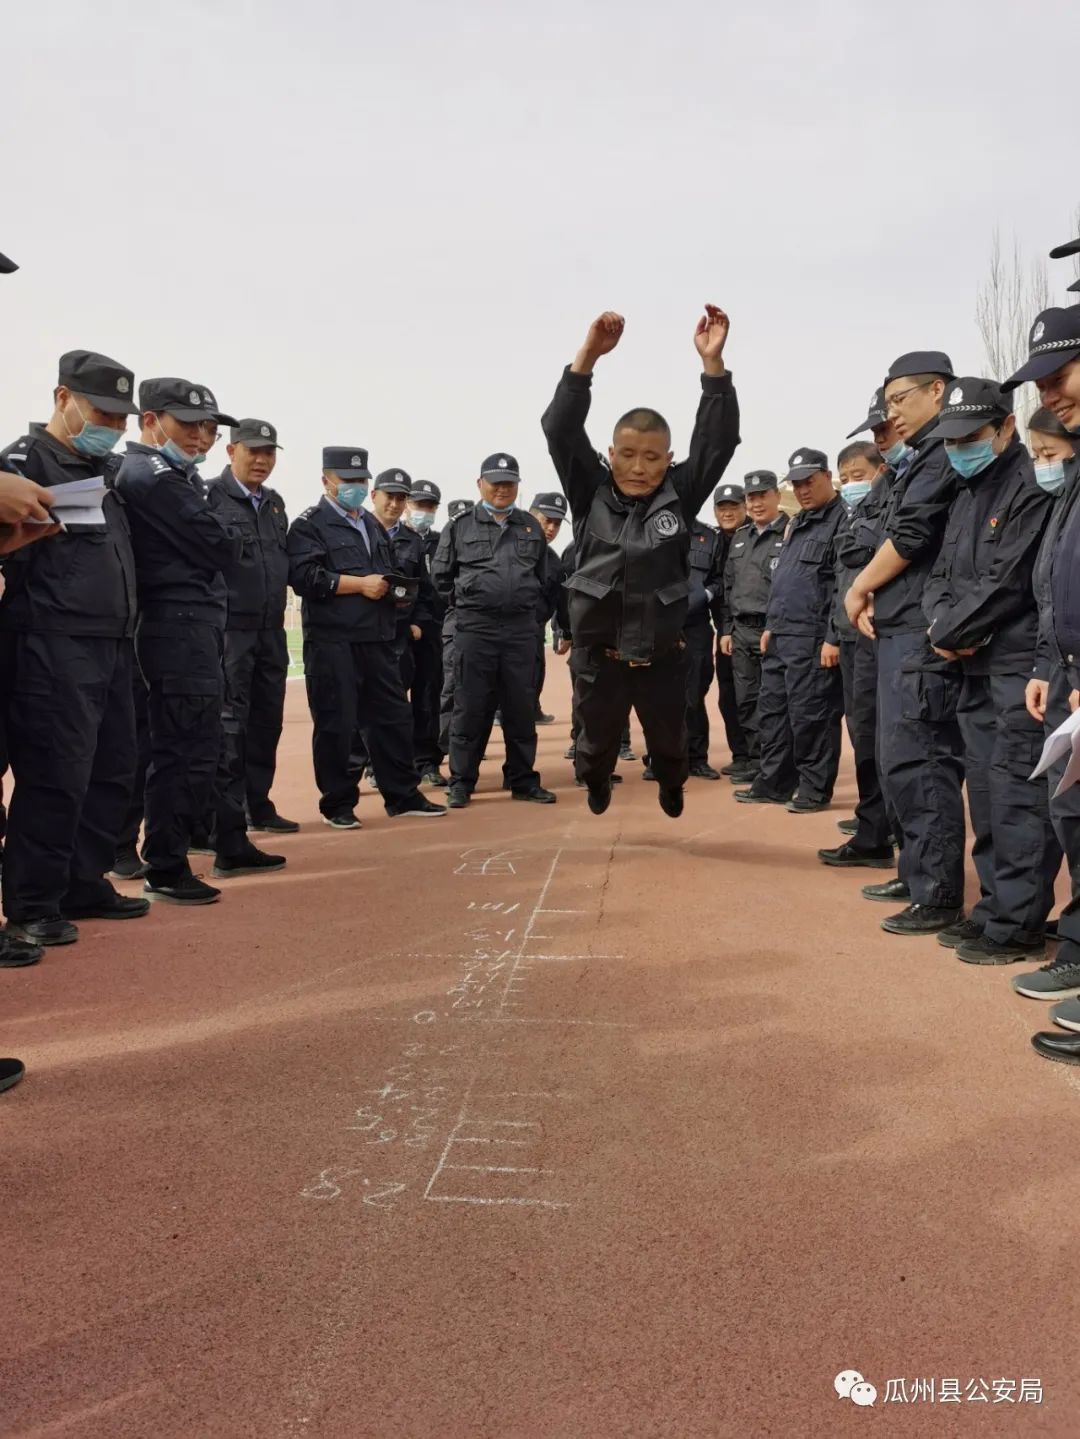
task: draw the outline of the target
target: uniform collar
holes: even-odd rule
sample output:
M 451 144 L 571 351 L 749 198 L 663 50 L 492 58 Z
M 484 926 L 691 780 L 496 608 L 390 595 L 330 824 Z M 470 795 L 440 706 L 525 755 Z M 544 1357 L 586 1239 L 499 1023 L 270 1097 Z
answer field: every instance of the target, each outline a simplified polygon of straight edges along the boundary
M 252 492 L 237 479 L 230 466 L 226 466 L 219 478 L 234 496 L 246 502 L 250 503 L 252 499 Z M 261 484 L 254 493 L 257 500 L 261 502 L 265 497 L 267 492 Z
M 936 428 L 940 420 L 940 414 L 936 414 L 919 429 L 911 439 L 905 442 L 912 449 L 921 452 L 932 430 Z

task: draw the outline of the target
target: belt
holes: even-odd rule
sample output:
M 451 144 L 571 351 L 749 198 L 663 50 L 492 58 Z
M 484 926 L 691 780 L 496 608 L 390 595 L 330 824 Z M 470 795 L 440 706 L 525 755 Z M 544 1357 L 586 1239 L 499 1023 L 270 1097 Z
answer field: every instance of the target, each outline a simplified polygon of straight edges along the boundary
M 630 668 L 643 667 L 650 667 L 654 661 L 650 660 L 639 660 L 631 659 L 625 656 L 619 651 L 609 648 L 605 648 L 603 652 L 606 658 L 619 662 L 627 664 Z
M 747 613 L 735 615 L 737 621 L 751 627 L 764 629 L 767 616 L 763 613 Z

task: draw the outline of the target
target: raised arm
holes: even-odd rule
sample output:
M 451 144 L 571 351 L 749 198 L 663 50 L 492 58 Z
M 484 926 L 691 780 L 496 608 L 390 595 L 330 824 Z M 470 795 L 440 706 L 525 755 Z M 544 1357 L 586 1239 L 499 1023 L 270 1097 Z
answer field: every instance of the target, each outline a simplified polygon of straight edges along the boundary
M 695 517 L 723 475 L 740 441 L 738 400 L 722 357 L 731 325 L 726 313 L 710 303 L 698 321 L 694 337 L 695 346 L 702 360 L 703 372 L 701 379 L 702 395 L 697 412 L 688 460 L 672 468 L 671 479 L 684 504 L 688 520 Z
M 571 365 L 563 373 L 553 398 L 541 420 L 550 455 L 569 502 L 572 514 L 576 519 L 587 512 L 597 488 L 607 480 L 609 472 L 586 435 L 585 424 L 590 409 L 592 372 L 597 361 L 617 346 L 625 327 L 623 316 L 609 310 L 592 322 L 584 342 Z

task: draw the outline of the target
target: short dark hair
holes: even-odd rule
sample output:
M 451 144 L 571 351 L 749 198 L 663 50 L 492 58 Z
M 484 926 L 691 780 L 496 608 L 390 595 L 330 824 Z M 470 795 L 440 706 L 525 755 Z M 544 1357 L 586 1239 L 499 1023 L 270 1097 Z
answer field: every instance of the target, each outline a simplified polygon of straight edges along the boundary
M 885 462 L 876 446 L 871 441 L 857 441 L 847 445 L 837 454 L 837 469 L 848 461 L 864 457 L 872 466 L 879 467 Z
M 613 433 L 613 438 L 622 428 L 628 428 L 642 433 L 656 431 L 664 433 L 670 443 L 670 428 L 663 416 L 653 409 L 646 407 L 639 407 L 626 412 L 616 423 Z

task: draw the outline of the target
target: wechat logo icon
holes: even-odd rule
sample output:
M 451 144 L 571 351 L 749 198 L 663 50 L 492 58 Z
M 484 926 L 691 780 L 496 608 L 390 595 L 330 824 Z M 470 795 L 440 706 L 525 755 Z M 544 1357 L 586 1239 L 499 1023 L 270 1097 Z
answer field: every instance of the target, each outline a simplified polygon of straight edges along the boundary
M 866 1381 L 860 1372 L 852 1369 L 845 1369 L 835 1376 L 834 1385 L 837 1395 L 842 1399 L 848 1399 L 859 1407 L 869 1407 L 875 1404 L 877 1397 L 877 1391 L 874 1385 Z

